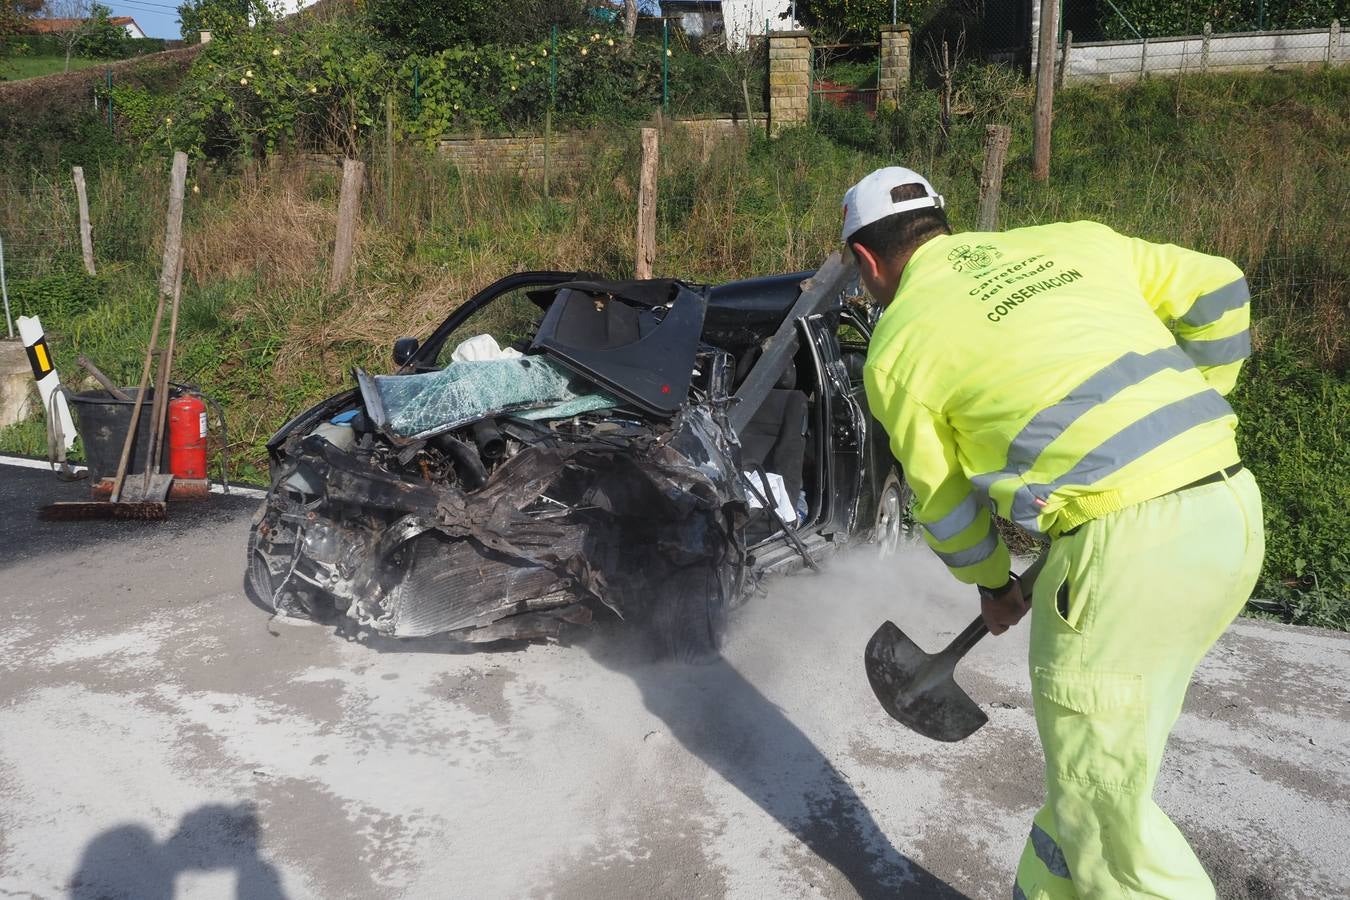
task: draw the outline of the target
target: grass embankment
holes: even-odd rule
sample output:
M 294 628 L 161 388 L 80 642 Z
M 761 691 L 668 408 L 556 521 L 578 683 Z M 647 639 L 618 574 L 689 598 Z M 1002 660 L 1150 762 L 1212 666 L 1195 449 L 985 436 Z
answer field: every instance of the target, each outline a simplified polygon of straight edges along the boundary
M 106 65 L 108 61 L 103 59 L 76 57 L 72 57 L 67 70 L 65 56 L 14 56 L 0 61 L 0 80 L 18 80 L 81 70 L 100 65 Z
M 1242 418 L 1242 452 L 1266 490 L 1269 551 L 1261 596 L 1279 598 L 1289 620 L 1350 628 L 1350 551 L 1347 546 L 1350 390 L 1346 300 L 1350 261 L 1344 230 L 1350 177 L 1343 149 L 1350 141 L 1350 70 L 1155 81 L 1128 87 L 1076 87 L 1057 97 L 1054 177 L 1047 187 L 1027 178 L 1030 91 L 981 69 L 962 80 L 950 136 L 939 133 L 936 97 L 918 90 L 884 123 L 827 110 L 820 129 L 794 131 L 773 142 L 727 143 L 706 159 L 672 132 L 662 150 L 658 273 L 708 281 L 812 267 L 836 244 L 841 192 L 869 168 L 897 161 L 932 174 L 959 230 L 973 226 L 984 124 L 1005 121 L 1015 129 L 1003 199 L 1003 227 L 1089 217 L 1149 239 L 1180 243 L 1233 258 L 1248 272 L 1254 288 L 1254 357 L 1234 398 Z M 372 159 L 355 278 L 346 293 L 328 298 L 322 290 L 333 231 L 337 173 L 282 164 L 233 174 L 203 167 L 194 171 L 187 209 L 187 273 L 176 377 L 198 383 L 227 406 L 237 476 L 261 476 L 264 440 L 288 414 L 350 383 L 351 365 L 385 368 L 394 337 L 425 332 L 474 289 L 518 268 L 577 268 L 621 276 L 632 272 L 637 165 L 635 139 L 597 133 L 593 166 L 543 195 L 540 184 L 507 177 L 461 177 L 441 160 L 406 151 L 395 168 L 393 213 L 386 209 L 384 169 Z M 41 313 L 58 361 L 68 372 L 81 351 L 127 382 L 134 379 L 153 307 L 167 167 L 104 166 L 89 172 L 100 276 L 80 276 L 74 205 L 66 179 L 21 181 L 10 173 L 1 187 L 0 230 L 23 251 L 25 233 L 50 236 L 11 261 L 11 293 L 20 311 Z M 0 448 L 41 453 L 43 426 L 33 421 L 0 434 Z

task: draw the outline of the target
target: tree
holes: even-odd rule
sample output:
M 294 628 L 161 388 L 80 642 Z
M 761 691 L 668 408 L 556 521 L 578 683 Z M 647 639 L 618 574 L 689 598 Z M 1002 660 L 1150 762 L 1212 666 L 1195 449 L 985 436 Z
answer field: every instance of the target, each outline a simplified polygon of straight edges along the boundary
M 594 0 L 517 0 L 506 14 L 502 0 L 368 0 L 366 7 L 372 26 L 395 47 L 409 52 L 432 52 L 450 47 L 480 44 L 514 44 L 546 38 L 552 26 L 575 28 L 595 24 L 587 13 Z
M 37 16 L 42 10 L 45 4 L 44 0 L 0 0 L 0 50 L 4 50 L 4 42 L 7 37 L 20 32 L 25 22 Z
M 198 43 L 201 31 L 226 31 L 239 24 L 247 23 L 250 11 L 250 0 L 188 0 L 177 7 L 181 36 L 187 43 Z
M 92 12 L 92 0 L 47 0 L 46 11 L 51 18 L 69 20 L 70 28 L 57 34 L 65 52 L 65 71 L 69 72 L 70 60 L 74 49 L 85 35 Z
M 892 0 L 799 0 L 796 4 L 796 18 L 807 28 L 837 38 L 867 35 L 874 36 L 879 27 L 892 21 Z M 895 0 L 894 8 L 897 21 L 918 26 L 925 22 L 938 3 L 933 0 Z
M 638 0 L 624 0 L 624 30 L 626 38 L 631 41 L 635 35 L 638 15 Z
M 110 22 L 111 8 L 94 2 L 91 9 L 91 15 L 82 28 L 82 35 L 77 45 L 81 56 L 97 58 L 120 58 L 123 54 L 123 47 L 128 38 L 125 28 Z

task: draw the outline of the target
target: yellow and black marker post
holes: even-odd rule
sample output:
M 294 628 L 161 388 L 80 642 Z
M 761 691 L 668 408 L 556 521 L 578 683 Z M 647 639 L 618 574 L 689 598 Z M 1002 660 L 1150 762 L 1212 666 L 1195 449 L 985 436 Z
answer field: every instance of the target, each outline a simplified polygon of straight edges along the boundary
M 59 438 L 67 452 L 73 447 L 76 432 L 64 394 L 56 392 L 61 383 L 50 353 L 39 318 L 19 316 L 16 323 L 38 387 L 44 411 L 49 416 L 55 414 L 59 428 Z

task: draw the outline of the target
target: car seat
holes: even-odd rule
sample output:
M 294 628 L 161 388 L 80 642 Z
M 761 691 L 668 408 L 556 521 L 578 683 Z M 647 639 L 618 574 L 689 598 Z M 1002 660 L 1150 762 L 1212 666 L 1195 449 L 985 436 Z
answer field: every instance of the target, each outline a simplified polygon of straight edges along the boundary
M 740 436 L 742 448 L 742 468 L 749 471 L 761 468 L 781 475 L 794 507 L 802 489 L 806 444 L 808 397 L 798 388 L 795 364 L 789 363 L 777 382 Z

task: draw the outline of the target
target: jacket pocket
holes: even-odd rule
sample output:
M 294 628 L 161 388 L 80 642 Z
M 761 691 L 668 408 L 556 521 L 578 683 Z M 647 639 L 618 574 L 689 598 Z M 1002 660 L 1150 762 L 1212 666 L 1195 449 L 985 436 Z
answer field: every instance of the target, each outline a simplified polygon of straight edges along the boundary
M 1037 667 L 1032 672 L 1035 711 L 1049 771 L 1054 778 L 1122 792 L 1141 789 L 1147 778 L 1147 689 L 1142 675 L 1054 669 Z

